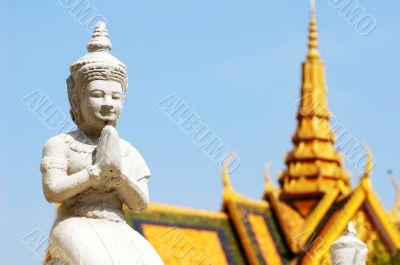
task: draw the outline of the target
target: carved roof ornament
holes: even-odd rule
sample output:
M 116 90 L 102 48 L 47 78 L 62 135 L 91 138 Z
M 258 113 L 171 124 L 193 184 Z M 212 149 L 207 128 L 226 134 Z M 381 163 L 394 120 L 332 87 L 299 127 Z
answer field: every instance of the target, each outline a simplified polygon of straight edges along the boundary
M 364 174 L 361 179 L 361 185 L 367 192 L 371 191 L 372 187 L 371 186 L 371 179 L 370 179 L 373 167 L 373 159 L 371 150 L 367 144 L 364 144 L 363 146 L 364 152 L 365 150 L 366 159 L 365 163 Z
M 371 175 L 373 167 L 373 161 L 372 153 L 370 147 L 366 144 L 364 144 L 363 147 L 366 154 L 366 158 L 364 178 L 369 179 Z
M 263 173 L 265 184 L 265 193 L 271 193 L 275 188 L 272 182 L 270 172 L 270 162 L 269 162 L 265 164 Z
M 400 208 L 400 185 L 394 178 L 391 171 L 389 171 L 389 178 L 396 191 L 396 200 L 390 214 L 391 214 L 391 216 L 399 222 L 400 222 L 400 216 L 399 218 Z
M 228 169 L 229 164 L 234 161 L 235 157 L 236 157 L 235 154 L 231 153 L 222 161 L 222 169 L 221 176 L 222 174 L 223 188 L 231 190 L 232 188 L 231 183 L 229 178 Z

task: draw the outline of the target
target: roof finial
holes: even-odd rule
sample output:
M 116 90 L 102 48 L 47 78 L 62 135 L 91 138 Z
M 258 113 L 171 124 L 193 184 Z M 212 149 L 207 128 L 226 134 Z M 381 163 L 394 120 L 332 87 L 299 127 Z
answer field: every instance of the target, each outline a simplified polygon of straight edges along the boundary
M 399 190 L 400 192 L 400 186 L 398 182 L 394 179 L 392 170 L 389 170 L 388 173 L 389 176 L 388 176 L 393 185 L 396 189 L 397 190 Z
M 87 48 L 88 52 L 107 51 L 111 51 L 112 46 L 107 29 L 106 23 L 103 21 L 98 21 L 93 32 L 92 37 L 90 41 L 87 45 Z
M 315 15 L 315 13 L 316 5 L 315 0 L 310 0 L 310 9 L 311 15 Z
M 368 145 L 366 144 L 364 144 L 363 147 L 366 153 L 367 157 L 366 156 L 365 171 L 363 178 L 368 179 L 369 179 L 372 171 L 372 154 L 370 149 Z
M 272 190 L 273 189 L 273 185 L 271 180 L 270 171 L 270 162 L 267 162 L 264 167 L 264 172 L 263 172 L 265 183 L 265 191 L 268 192 Z
M 390 169 L 388 172 L 390 181 L 391 181 L 396 190 L 396 199 L 395 203 L 391 212 L 392 216 L 394 217 L 398 216 L 398 214 L 400 211 L 400 185 L 394 178 Z
M 228 167 L 230 163 L 234 160 L 236 156 L 234 153 L 229 153 L 226 158 L 223 160 L 222 165 L 222 176 L 223 184 L 224 188 L 228 189 L 232 189 L 229 177 L 228 171 Z
M 316 14 L 316 4 L 315 0 L 310 0 L 310 15 L 309 34 L 309 49 L 308 58 L 311 59 L 315 59 L 319 58 L 319 53 L 317 49 L 318 47 L 318 37 L 317 33 Z
M 271 183 L 270 171 L 270 167 L 271 163 L 269 162 L 267 162 L 264 166 L 264 171 L 263 173 L 265 182 L 267 183 Z

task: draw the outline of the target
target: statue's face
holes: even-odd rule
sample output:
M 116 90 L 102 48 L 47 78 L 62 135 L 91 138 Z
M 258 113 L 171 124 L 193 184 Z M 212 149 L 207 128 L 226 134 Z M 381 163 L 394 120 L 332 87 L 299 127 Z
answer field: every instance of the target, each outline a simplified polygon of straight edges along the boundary
M 84 94 L 80 104 L 81 115 L 83 120 L 82 122 L 87 126 L 91 127 L 94 129 L 100 129 L 107 125 L 115 125 L 120 115 L 121 107 L 122 109 L 123 98 L 122 87 L 120 83 L 112 80 L 94 80 L 89 82 L 84 90 Z

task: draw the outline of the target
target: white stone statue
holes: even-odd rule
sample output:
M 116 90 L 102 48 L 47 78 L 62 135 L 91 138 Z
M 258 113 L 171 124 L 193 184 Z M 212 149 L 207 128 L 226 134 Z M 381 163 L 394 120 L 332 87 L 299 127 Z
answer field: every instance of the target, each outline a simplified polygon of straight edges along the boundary
M 127 73 L 125 65 L 111 54 L 111 42 L 104 22 L 98 22 L 91 39 L 87 46 L 88 53 L 69 67 L 71 74 L 67 81 L 72 118 L 79 129 L 50 138 L 45 145 L 41 165 L 43 191 L 47 201 L 59 204 L 56 220 L 52 228 L 49 239 L 49 250 L 51 257 L 47 264 L 82 265 L 162 265 L 163 263 L 153 247 L 137 232 L 126 223 L 122 209 L 123 203 L 136 212 L 144 210 L 149 202 L 149 197 L 147 184 L 150 172 L 143 158 L 135 148 L 119 137 L 115 127 L 121 111 L 127 87 Z
M 330 249 L 331 253 L 331 257 L 332 265 L 366 265 L 366 260 L 368 253 L 368 249 L 365 243 L 358 239 L 356 230 L 353 223 L 349 221 L 346 234 L 342 236 L 336 241 L 332 245 Z

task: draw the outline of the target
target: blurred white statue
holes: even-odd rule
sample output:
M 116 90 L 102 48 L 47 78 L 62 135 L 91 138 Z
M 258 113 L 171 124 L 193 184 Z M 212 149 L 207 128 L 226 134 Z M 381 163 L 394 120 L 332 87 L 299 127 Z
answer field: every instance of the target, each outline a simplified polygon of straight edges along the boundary
M 368 249 L 365 243 L 358 239 L 356 230 L 353 223 L 349 221 L 346 234 L 342 236 L 336 241 L 332 245 L 330 249 L 331 253 L 331 259 L 332 265 L 366 265 L 366 260 L 368 253 Z
M 136 212 L 144 210 L 149 202 L 149 197 L 147 183 L 150 172 L 143 158 L 135 148 L 119 137 L 115 127 L 121 111 L 127 87 L 127 73 L 125 65 L 111 54 L 111 42 L 104 22 L 98 22 L 91 39 L 87 46 L 88 53 L 69 67 L 71 74 L 67 81 L 71 115 L 78 128 L 77 130 L 50 138 L 45 145 L 41 165 L 43 191 L 47 201 L 59 204 L 56 220 L 52 228 L 49 239 L 50 264 L 79 265 L 162 265 L 163 263 L 153 247 L 137 232 L 126 223 L 122 209 L 123 203 Z

